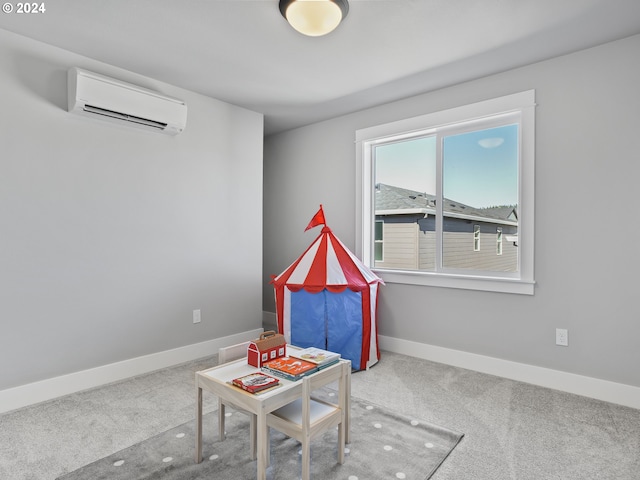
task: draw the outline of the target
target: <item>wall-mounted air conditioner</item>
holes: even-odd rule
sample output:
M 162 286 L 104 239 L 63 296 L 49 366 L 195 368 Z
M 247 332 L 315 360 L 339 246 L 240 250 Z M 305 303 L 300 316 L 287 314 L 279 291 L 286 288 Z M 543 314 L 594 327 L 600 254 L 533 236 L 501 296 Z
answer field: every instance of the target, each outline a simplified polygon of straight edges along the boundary
M 175 135 L 183 131 L 186 125 L 187 107 L 184 101 L 169 97 L 147 89 L 88 71 L 74 67 L 68 70 L 68 111 L 137 128 Z

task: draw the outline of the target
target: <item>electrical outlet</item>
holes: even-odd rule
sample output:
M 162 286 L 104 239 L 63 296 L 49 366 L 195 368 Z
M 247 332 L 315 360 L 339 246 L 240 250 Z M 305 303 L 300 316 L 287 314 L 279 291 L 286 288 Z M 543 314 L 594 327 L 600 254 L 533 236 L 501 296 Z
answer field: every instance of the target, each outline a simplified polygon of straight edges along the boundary
M 201 312 L 198 308 L 197 310 L 193 310 L 193 323 L 196 324 L 201 322 Z
M 567 329 L 563 329 L 557 328 L 556 331 L 556 345 L 561 346 L 568 346 L 568 331 Z

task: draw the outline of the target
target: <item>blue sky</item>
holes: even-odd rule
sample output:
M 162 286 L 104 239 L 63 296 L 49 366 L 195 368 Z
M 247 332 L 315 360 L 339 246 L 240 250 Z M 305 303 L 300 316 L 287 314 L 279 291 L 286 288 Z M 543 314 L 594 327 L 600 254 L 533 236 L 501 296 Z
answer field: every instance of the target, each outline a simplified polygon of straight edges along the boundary
M 445 197 L 474 207 L 483 207 L 508 204 L 517 204 L 518 158 L 518 125 L 505 126 L 445 137 L 444 142 L 443 192 Z M 375 183 L 383 183 L 428 193 L 435 195 L 436 148 L 436 136 L 431 136 L 376 147 Z

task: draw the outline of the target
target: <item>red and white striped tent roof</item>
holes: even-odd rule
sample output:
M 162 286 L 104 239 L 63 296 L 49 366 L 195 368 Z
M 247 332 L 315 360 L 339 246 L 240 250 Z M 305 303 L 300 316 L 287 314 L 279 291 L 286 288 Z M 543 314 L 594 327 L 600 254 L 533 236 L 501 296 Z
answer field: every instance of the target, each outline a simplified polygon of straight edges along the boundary
M 352 365 L 356 369 L 363 369 L 377 362 L 379 355 L 377 340 L 377 300 L 378 285 L 385 283 L 355 256 L 333 233 L 325 224 L 321 233 L 300 257 L 283 272 L 272 280 L 275 290 L 278 330 L 285 335 L 286 340 L 291 342 L 291 321 L 289 305 L 291 292 L 297 292 L 303 289 L 311 293 L 318 293 L 325 289 L 333 293 L 338 293 L 348 289 L 362 294 L 362 327 L 363 341 L 361 365 Z
M 291 290 L 296 291 L 303 288 L 308 291 L 314 293 L 321 291 L 325 288 L 334 293 L 342 291 L 348 288 L 354 291 L 368 289 L 371 284 L 384 283 L 381 279 L 360 261 L 333 233 L 329 227 L 324 226 L 321 233 L 302 255 L 288 268 L 281 274 L 275 277 L 272 282 L 276 288 L 284 284 Z

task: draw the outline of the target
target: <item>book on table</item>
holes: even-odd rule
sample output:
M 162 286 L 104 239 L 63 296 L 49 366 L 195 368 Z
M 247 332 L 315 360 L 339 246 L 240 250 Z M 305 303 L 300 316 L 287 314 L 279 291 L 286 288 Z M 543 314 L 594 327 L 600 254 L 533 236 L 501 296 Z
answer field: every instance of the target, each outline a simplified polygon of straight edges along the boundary
M 297 380 L 318 370 L 318 366 L 314 363 L 290 356 L 287 356 L 265 362 L 262 367 L 263 371 L 291 380 Z
M 233 379 L 231 383 L 236 386 L 251 393 L 257 393 L 269 388 L 271 388 L 279 384 L 279 379 L 261 372 L 256 372 L 237 378 Z
M 291 349 L 288 352 L 289 356 L 295 357 L 315 364 L 322 368 L 333 364 L 339 361 L 342 356 L 338 353 L 329 351 L 315 347 L 309 347 L 299 350 L 295 349 Z

